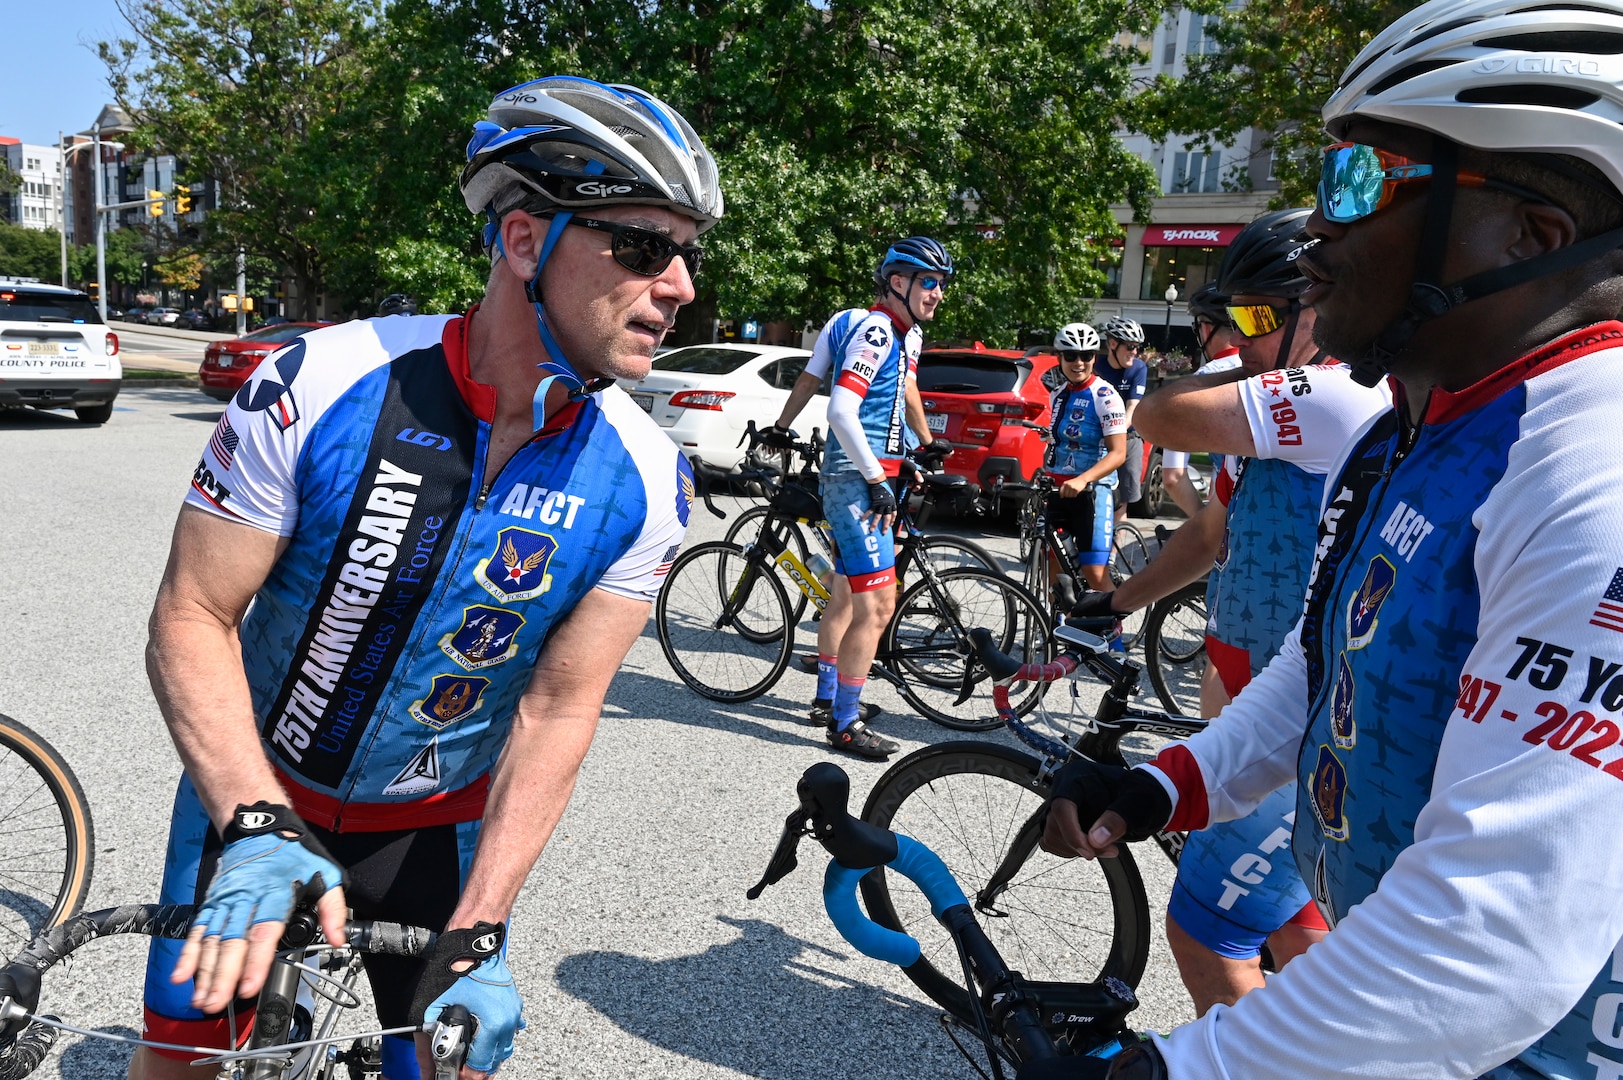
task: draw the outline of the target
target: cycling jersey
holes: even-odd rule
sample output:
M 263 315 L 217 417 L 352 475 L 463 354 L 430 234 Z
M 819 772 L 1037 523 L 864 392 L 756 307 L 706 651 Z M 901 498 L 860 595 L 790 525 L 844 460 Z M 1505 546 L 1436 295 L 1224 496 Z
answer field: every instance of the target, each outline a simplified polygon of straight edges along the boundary
M 681 541 L 693 493 L 691 468 L 662 431 L 616 387 L 565 407 L 493 477 L 485 469 L 496 391 L 471 379 L 466 349 L 467 320 L 459 316 L 356 321 L 306 334 L 265 360 L 229 406 L 198 464 L 187 503 L 289 539 L 239 631 L 247 680 L 266 749 L 301 817 L 339 832 L 406 828 L 478 819 L 482 813 L 490 770 L 507 737 L 512 714 L 549 633 L 592 588 L 651 601 Z
M 1110 384 L 1124 403 L 1142 399 L 1147 391 L 1148 369 L 1146 362 L 1135 355 L 1126 368 L 1117 368 L 1111 364 L 1107 350 L 1101 352 L 1095 366 L 1095 375 Z
M 905 388 L 908 379 L 915 377 L 923 333 L 916 324 L 901 334 L 890 313 L 879 308 L 842 310 L 829 320 L 818 337 L 805 371 L 820 377 L 834 370 L 835 375 L 828 410 L 830 432 L 824 458 L 824 474 L 855 470 L 868 480 L 896 476 L 906 448 Z
M 1125 434 L 1127 429 L 1124 407 L 1115 390 L 1095 374 L 1080 384 L 1066 382 L 1053 392 L 1050 402 L 1052 443 L 1049 449 L 1046 471 L 1058 478 L 1069 479 L 1088 471 L 1107 455 L 1105 437 Z M 1113 471 L 1097 481 L 1099 485 L 1113 488 L 1117 480 Z
M 1175 795 L 1174 828 L 1244 815 L 1269 790 L 1300 779 L 1292 854 L 1335 930 L 1259 990 L 1162 1039 L 1171 1077 L 1538 1077 L 1593 1080 L 1623 1076 L 1623 848 L 1615 834 L 1623 813 L 1623 557 L 1623 469 L 1616 457 L 1616 405 L 1602 389 L 1623 380 L 1623 323 L 1605 323 L 1565 336 L 1458 393 L 1434 392 L 1417 427 L 1402 409 L 1379 417 L 1345 452 L 1326 494 L 1303 619 L 1278 656 L 1209 730 L 1157 757 L 1154 768 Z

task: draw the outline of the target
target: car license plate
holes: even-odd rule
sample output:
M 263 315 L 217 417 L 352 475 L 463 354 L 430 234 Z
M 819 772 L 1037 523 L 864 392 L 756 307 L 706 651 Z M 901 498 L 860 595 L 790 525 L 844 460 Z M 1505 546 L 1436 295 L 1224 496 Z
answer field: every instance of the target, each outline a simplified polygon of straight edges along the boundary
M 28 356 L 54 356 L 59 355 L 60 351 L 59 345 L 55 342 L 36 342 L 28 342 L 27 352 Z
M 947 428 L 947 415 L 939 413 L 927 413 L 926 417 L 928 429 L 935 434 L 944 434 Z
M 651 413 L 654 399 L 653 395 L 649 393 L 638 393 L 634 392 L 630 395 L 636 404 L 645 412 Z

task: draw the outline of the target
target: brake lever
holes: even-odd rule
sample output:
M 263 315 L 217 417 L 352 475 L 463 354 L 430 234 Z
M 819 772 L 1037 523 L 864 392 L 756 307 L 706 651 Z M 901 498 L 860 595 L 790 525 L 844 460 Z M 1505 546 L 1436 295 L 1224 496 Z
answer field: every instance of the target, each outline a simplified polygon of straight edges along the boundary
M 811 832 L 808 822 L 808 813 L 803 807 L 791 813 L 786 819 L 783 831 L 762 879 L 745 893 L 749 900 L 758 899 L 767 887 L 781 880 L 798 867 L 797 849 L 800 839 Z
M 750 444 L 750 449 L 752 452 L 759 441 L 759 436 L 756 427 L 755 421 L 752 419 L 747 421 L 745 429 L 738 442 L 735 446 L 743 446 L 747 440 Z
M 464 1005 L 453 1004 L 444 1008 L 437 1019 L 430 1041 L 430 1052 L 434 1067 L 434 1080 L 457 1080 L 468 1053 L 468 1049 L 477 1030 L 477 1021 Z
M 702 470 L 694 469 L 695 481 L 705 505 L 710 513 L 720 519 L 725 520 L 727 516 L 726 512 L 721 510 L 714 504 L 710 487 L 710 477 Z

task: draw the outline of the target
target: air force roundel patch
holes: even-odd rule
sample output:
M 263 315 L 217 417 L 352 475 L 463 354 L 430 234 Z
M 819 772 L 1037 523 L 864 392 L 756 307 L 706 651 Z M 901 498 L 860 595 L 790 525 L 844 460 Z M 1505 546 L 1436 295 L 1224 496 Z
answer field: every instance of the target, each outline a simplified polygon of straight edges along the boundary
M 239 409 L 249 413 L 266 412 L 279 430 L 285 431 L 298 421 L 298 411 L 291 392 L 291 385 L 302 367 L 307 346 L 303 338 L 299 338 L 264 361 L 239 391 L 234 400 Z
M 886 327 L 876 323 L 868 326 L 863 334 L 863 338 L 866 343 L 876 349 L 885 349 L 891 344 L 891 335 Z
M 473 572 L 477 582 L 501 602 L 512 602 L 530 599 L 547 591 L 551 584 L 551 577 L 547 570 L 550 559 L 558 545 L 550 535 L 516 527 L 500 529 L 497 536 L 497 548 L 494 556 L 480 561 Z

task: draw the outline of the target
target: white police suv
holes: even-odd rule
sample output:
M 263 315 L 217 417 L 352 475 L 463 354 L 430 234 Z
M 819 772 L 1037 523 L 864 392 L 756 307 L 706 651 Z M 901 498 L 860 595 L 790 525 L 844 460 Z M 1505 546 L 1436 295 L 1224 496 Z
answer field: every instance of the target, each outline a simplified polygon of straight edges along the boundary
M 0 277 L 0 406 L 31 406 L 42 409 L 72 409 L 80 422 L 103 423 L 110 418 L 122 378 L 117 336 L 108 330 L 91 300 L 85 293 L 27 279 Z

